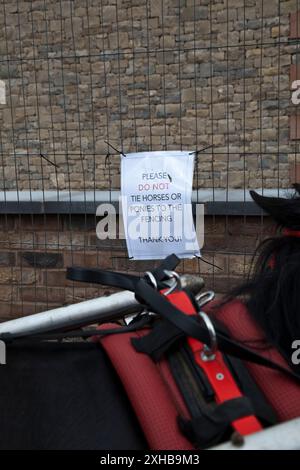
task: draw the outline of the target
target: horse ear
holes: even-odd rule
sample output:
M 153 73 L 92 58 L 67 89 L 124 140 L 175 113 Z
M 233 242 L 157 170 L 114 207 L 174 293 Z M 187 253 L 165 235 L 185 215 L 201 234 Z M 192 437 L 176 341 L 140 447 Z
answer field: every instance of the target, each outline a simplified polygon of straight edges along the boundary
M 293 186 L 294 190 L 295 189 L 299 196 L 300 196 L 300 184 L 298 183 L 294 183 Z

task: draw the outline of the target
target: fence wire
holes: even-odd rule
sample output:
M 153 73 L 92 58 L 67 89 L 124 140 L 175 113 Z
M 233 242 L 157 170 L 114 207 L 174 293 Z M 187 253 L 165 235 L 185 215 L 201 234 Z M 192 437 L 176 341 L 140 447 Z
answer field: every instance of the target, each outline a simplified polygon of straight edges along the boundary
M 205 244 L 202 256 L 215 266 L 196 260 L 182 260 L 181 271 L 203 274 L 208 286 L 223 294 L 247 275 L 252 254 L 259 240 L 272 232 L 269 221 L 263 215 L 252 215 L 248 200 L 248 189 L 256 188 L 274 195 L 284 194 L 300 176 L 297 107 L 290 98 L 298 76 L 299 0 L 29 0 L 0 0 L 0 149 L 1 161 L 0 318 L 10 318 L 108 293 L 105 289 L 68 282 L 64 278 L 66 265 L 77 264 L 140 272 L 156 263 L 128 261 L 123 240 L 98 241 L 96 235 L 96 206 L 104 199 L 111 203 L 120 187 L 120 158 L 106 142 L 123 152 L 158 150 L 207 150 L 197 155 L 194 181 L 195 203 L 203 201 L 203 190 L 211 204 L 205 220 Z

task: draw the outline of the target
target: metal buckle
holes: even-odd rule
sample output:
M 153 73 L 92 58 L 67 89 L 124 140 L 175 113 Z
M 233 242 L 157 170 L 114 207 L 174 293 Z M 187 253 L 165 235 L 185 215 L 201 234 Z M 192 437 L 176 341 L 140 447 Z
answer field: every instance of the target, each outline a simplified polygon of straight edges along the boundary
M 151 281 L 150 282 L 155 289 L 157 289 L 158 285 L 157 287 L 157 282 L 155 277 L 152 272 L 148 271 L 147 270 L 144 274 L 144 277 L 149 277 L 147 278 Z
M 174 284 L 167 289 L 168 290 L 164 292 L 165 297 L 166 296 L 172 293 L 177 287 L 180 289 L 182 288 L 180 275 L 174 271 L 164 270 L 165 275 L 170 279 L 174 279 L 175 280 Z
M 204 347 L 202 351 L 201 352 L 201 357 L 203 361 L 211 361 L 215 359 L 217 350 L 218 348 L 216 331 L 212 322 L 208 315 L 204 312 L 203 311 L 199 311 L 198 313 L 207 328 L 210 338 L 210 346 L 204 345 Z
M 213 300 L 215 296 L 215 293 L 212 291 L 206 291 L 208 292 L 201 293 L 195 296 L 195 299 L 199 307 L 200 308 L 201 308 L 209 302 Z

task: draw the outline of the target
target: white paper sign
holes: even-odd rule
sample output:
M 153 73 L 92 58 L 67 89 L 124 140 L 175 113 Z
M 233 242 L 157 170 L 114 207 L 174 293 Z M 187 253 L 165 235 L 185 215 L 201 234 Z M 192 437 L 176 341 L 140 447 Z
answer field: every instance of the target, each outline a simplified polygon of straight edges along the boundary
M 129 257 L 137 260 L 148 259 L 162 259 L 173 253 L 182 258 L 191 258 L 196 255 L 200 257 L 200 252 L 193 221 L 191 200 L 194 164 L 194 155 L 189 152 L 175 151 L 162 151 L 160 152 L 146 152 L 126 154 L 126 156 L 121 156 L 121 193 L 124 227 Z
M 5 82 L 2 80 L 0 80 L 0 104 L 6 104 L 6 91 Z

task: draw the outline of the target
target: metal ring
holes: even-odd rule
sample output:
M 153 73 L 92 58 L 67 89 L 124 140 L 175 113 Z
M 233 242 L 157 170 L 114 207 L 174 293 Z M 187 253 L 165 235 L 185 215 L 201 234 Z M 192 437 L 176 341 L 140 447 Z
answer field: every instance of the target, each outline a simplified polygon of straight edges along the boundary
M 215 330 L 214 326 L 210 318 L 205 312 L 201 311 L 198 312 L 198 313 L 200 317 L 201 317 L 207 328 L 210 338 L 210 345 L 204 345 L 203 352 L 202 350 L 201 356 L 204 361 L 214 360 L 218 348 L 216 331 Z
M 171 279 L 173 278 L 175 280 L 174 284 L 167 289 L 168 290 L 164 292 L 165 297 L 166 296 L 170 294 L 178 287 L 181 289 L 182 288 L 180 275 L 174 271 L 164 270 L 164 272 L 170 280 Z
M 152 272 L 148 271 L 144 273 L 144 277 L 148 277 L 148 278 L 150 281 L 152 285 L 156 290 L 158 286 L 157 287 L 157 282 L 155 277 Z
M 208 292 L 201 293 L 195 296 L 195 299 L 199 307 L 200 308 L 201 308 L 206 304 L 214 299 L 215 295 L 216 294 L 212 291 L 206 291 Z

